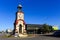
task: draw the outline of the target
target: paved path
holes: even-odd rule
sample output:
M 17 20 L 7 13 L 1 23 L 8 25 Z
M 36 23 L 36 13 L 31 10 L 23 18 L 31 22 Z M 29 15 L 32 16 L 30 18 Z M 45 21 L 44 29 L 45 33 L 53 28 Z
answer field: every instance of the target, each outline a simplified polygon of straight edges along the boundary
M 31 38 L 0 38 L 0 40 L 60 40 L 60 38 L 56 37 L 52 37 L 44 36 L 40 35 L 42 36 L 39 36 Z
M 16 37 L 10 38 L 0 38 L 0 40 L 60 40 L 60 37 L 53 37 L 44 35 L 41 35 L 34 37 L 22 38 L 14 38 Z M 1 36 L 1 35 L 0 34 L 0 36 Z

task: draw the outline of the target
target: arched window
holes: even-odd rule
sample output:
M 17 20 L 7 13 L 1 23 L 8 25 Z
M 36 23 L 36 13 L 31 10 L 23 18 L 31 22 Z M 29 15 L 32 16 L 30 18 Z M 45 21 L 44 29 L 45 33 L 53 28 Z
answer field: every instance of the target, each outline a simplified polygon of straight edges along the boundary
M 19 33 L 22 33 L 22 25 L 20 23 L 19 28 Z

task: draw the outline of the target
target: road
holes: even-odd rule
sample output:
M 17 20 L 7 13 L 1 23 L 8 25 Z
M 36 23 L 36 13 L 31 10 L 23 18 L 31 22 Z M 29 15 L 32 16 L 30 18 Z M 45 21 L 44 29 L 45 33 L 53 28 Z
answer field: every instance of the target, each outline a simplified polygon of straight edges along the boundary
M 10 38 L 0 38 L 0 40 L 60 40 L 60 37 L 55 37 L 43 35 L 39 35 L 39 36 L 34 37 L 22 38 L 14 38 L 16 37 Z

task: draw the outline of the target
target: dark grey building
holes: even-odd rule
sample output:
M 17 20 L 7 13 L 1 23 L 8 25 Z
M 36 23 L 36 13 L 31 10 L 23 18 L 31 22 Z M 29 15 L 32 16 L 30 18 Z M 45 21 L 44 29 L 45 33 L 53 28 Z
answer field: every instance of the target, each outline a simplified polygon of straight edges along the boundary
M 42 30 L 41 31 L 42 25 L 38 24 L 26 24 L 26 29 L 28 34 L 41 34 Z

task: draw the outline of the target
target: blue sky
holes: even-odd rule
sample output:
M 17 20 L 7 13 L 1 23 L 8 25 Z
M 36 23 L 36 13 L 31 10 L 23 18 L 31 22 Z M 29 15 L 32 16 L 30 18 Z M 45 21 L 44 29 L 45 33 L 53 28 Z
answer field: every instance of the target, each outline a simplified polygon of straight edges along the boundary
M 60 0 L 0 0 L 0 31 L 3 30 L 9 29 L 13 29 L 14 27 L 13 23 L 14 23 L 16 15 L 15 16 L 17 9 L 17 7 L 20 1 L 21 5 L 22 3 L 24 15 L 25 16 L 25 20 L 26 24 L 44 24 L 44 23 L 54 26 L 52 25 L 58 26 L 59 30 L 60 28 Z

